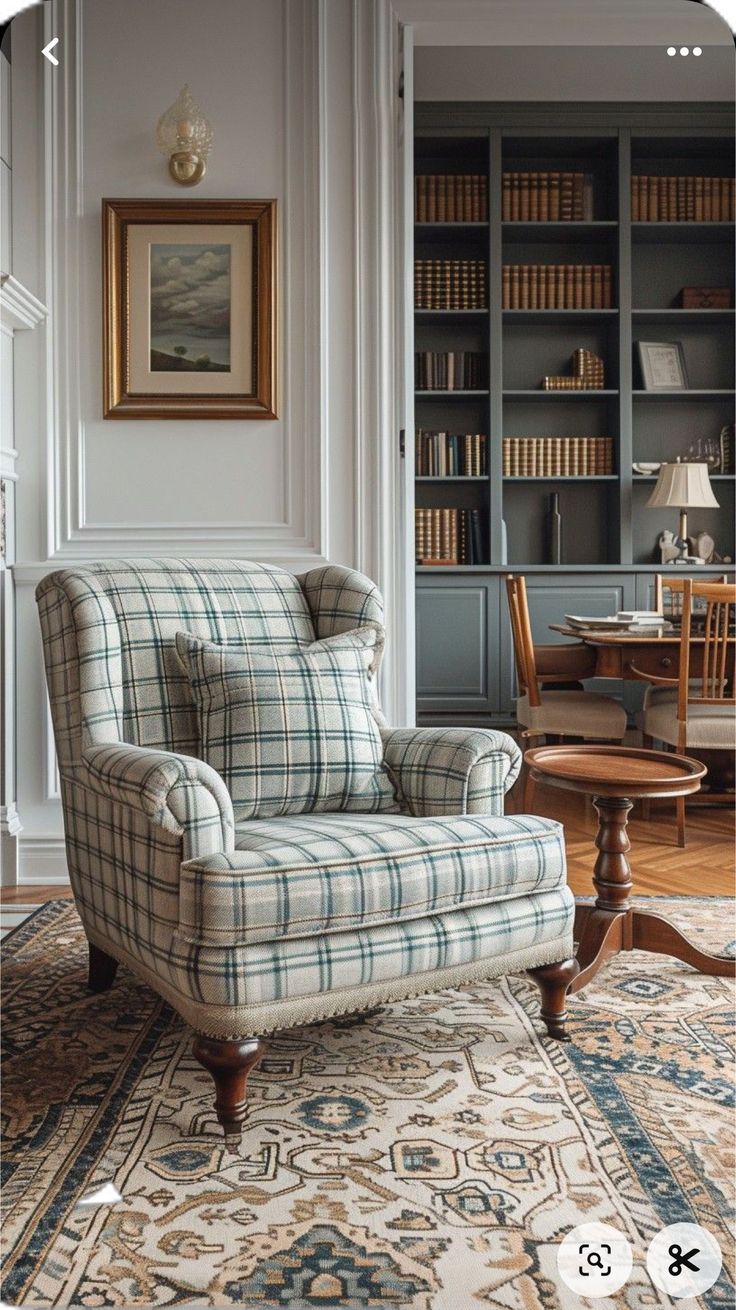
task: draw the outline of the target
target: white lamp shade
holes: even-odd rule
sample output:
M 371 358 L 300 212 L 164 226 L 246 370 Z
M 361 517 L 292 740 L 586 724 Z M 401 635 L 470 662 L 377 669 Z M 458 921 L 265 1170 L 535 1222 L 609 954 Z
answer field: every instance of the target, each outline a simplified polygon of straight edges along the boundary
M 647 508 L 675 507 L 679 509 L 719 507 L 711 486 L 707 464 L 683 462 L 664 464 L 660 468 L 657 481 L 647 502 Z

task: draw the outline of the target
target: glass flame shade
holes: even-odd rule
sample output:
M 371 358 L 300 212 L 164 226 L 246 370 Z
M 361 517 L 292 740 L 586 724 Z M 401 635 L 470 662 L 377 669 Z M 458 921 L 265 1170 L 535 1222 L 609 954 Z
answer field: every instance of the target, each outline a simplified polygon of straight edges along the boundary
M 211 126 L 201 110 L 194 101 L 187 85 L 185 84 L 176 100 L 162 116 L 158 122 L 156 136 L 158 146 L 162 153 L 169 157 L 175 152 L 187 151 L 196 154 L 205 162 L 211 148 L 213 137 Z

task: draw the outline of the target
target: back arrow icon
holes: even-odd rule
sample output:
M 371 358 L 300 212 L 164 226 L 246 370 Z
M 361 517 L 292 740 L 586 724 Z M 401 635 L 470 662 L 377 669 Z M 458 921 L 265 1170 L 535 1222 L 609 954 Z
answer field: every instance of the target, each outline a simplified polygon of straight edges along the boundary
M 54 37 L 42 50 L 42 55 L 48 59 L 50 63 L 55 66 L 59 66 L 59 61 L 51 52 L 59 42 L 59 37 Z

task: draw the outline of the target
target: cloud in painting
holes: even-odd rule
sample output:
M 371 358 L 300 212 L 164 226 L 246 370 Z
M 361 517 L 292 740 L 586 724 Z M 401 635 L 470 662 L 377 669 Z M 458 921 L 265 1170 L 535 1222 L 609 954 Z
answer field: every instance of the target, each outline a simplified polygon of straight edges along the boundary
M 229 245 L 181 244 L 154 243 L 151 247 L 150 263 L 151 295 L 151 346 L 170 354 L 178 342 L 190 356 L 199 349 L 207 352 L 221 364 L 230 365 L 231 253 Z

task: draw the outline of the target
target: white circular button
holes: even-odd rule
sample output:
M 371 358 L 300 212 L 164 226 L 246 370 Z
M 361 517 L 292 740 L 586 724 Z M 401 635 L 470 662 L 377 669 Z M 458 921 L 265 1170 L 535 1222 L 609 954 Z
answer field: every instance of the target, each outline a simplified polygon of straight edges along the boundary
M 619 1290 L 629 1278 L 633 1263 L 632 1249 L 627 1239 L 615 1229 L 606 1224 L 593 1222 L 578 1226 L 568 1233 L 559 1246 L 557 1256 L 558 1273 L 566 1286 L 579 1295 L 594 1298 L 607 1297 Z
M 680 48 L 680 55 L 683 56 L 687 56 L 689 53 L 689 48 L 685 46 L 684 46 Z
M 652 1241 L 647 1252 L 647 1269 L 655 1287 L 676 1299 L 696 1297 L 708 1290 L 717 1281 L 722 1265 L 722 1257 L 719 1244 L 710 1232 L 697 1224 L 679 1223 L 664 1228 Z
M 667 53 L 669 56 L 673 56 L 677 54 L 677 50 L 675 46 L 671 46 L 667 48 Z

